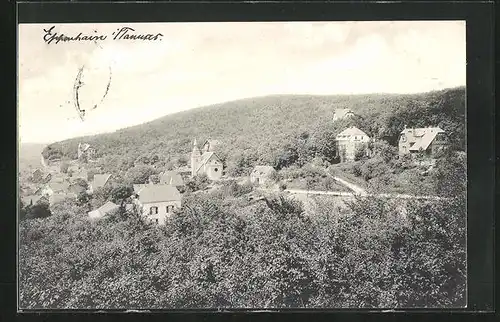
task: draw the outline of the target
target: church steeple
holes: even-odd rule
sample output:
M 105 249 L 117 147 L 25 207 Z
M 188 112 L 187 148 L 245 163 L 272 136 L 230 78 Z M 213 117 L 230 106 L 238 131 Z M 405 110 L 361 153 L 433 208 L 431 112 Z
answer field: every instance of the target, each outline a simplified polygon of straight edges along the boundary
M 191 175 L 195 177 L 198 166 L 201 161 L 201 152 L 197 145 L 197 142 L 195 137 L 193 144 L 193 149 L 191 155 Z

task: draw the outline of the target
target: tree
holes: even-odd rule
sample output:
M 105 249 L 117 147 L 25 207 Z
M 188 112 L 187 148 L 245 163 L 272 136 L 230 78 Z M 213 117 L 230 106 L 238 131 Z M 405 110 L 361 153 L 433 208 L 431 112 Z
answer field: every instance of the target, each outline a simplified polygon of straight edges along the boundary
M 366 149 L 363 145 L 359 145 L 355 147 L 354 160 L 357 161 L 361 160 L 365 158 L 366 158 Z
M 146 183 L 151 175 L 156 174 L 156 170 L 151 166 L 147 165 L 138 165 L 128 170 L 125 176 L 125 179 L 132 184 L 142 184 Z
M 51 216 L 52 214 L 50 210 L 49 205 L 48 203 L 41 203 L 39 202 L 34 205 L 26 207 L 26 217 L 24 217 L 30 219 L 41 218 L 45 218 Z
M 67 173 L 69 168 L 69 164 L 66 162 L 62 162 L 60 165 L 60 171 L 63 173 Z
M 114 187 L 112 191 L 111 192 L 111 197 L 113 201 L 114 202 L 118 202 L 122 206 L 127 198 L 128 198 L 132 195 L 134 191 L 132 186 L 128 185 L 120 185 L 115 187 Z
M 85 191 L 81 191 L 77 196 L 77 205 L 82 207 L 85 206 L 87 207 L 90 212 L 91 209 L 91 203 L 90 205 L 91 196 Z
M 186 190 L 190 192 L 194 192 L 199 190 L 203 190 L 209 186 L 210 181 L 206 175 L 204 174 L 199 174 L 201 175 L 197 175 L 192 178 L 188 179 L 185 184 L 186 188 Z
M 158 174 L 155 174 L 151 175 L 149 179 L 150 179 L 151 182 L 155 184 L 159 184 L 160 182 L 160 176 Z

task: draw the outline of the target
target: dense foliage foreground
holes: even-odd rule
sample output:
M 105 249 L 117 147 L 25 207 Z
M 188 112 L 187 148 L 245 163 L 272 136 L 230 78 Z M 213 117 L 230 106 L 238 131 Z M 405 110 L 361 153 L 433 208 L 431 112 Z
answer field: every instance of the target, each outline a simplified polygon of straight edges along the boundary
M 354 200 L 346 210 L 338 209 L 332 200 L 318 200 L 314 215 L 306 214 L 299 203 L 281 196 L 259 201 L 249 201 L 233 191 L 229 193 L 186 194 L 183 209 L 173 216 L 165 227 L 155 227 L 143 222 L 137 216 L 118 213 L 100 221 L 89 221 L 85 209 L 69 202 L 59 205 L 48 218 L 21 220 L 19 264 L 20 307 L 25 309 L 48 308 L 108 309 L 119 308 L 268 308 L 299 307 L 316 308 L 363 307 L 458 307 L 465 305 L 466 271 L 466 224 L 465 197 L 442 201 L 409 201 L 404 212 L 396 206 L 402 202 L 371 198 Z

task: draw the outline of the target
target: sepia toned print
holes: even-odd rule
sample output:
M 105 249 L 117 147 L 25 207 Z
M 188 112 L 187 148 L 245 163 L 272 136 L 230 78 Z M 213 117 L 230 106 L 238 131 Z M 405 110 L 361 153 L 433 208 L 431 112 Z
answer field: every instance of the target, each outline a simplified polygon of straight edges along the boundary
M 18 28 L 19 224 L 18 255 L 19 309 L 139 309 L 424 308 L 453 308 L 466 307 L 466 156 L 465 21 L 347 22 L 263 22 L 86 24 L 21 24 Z

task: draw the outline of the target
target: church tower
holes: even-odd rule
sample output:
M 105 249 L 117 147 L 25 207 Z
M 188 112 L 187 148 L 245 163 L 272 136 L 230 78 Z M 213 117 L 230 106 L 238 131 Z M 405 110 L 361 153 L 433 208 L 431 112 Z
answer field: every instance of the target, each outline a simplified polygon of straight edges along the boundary
M 193 149 L 191 155 L 191 175 L 194 177 L 196 175 L 196 171 L 200 162 L 201 162 L 201 152 L 197 145 L 196 139 L 194 139 L 193 145 Z

